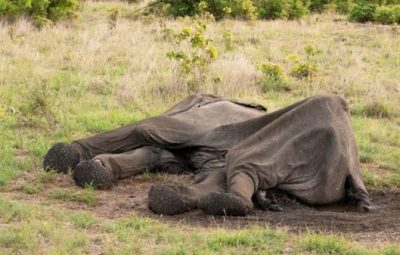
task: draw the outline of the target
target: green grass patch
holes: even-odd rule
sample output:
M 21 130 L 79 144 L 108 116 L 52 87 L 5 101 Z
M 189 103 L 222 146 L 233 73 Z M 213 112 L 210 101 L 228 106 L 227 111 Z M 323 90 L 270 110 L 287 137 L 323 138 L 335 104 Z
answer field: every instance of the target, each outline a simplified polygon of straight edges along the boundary
M 355 131 L 356 140 L 358 147 L 360 159 L 361 162 L 373 162 L 380 166 L 395 170 L 400 170 L 400 146 L 399 142 L 400 136 L 400 129 L 398 125 L 390 120 L 390 122 L 382 119 L 372 119 L 359 117 L 352 118 L 353 127 Z
M 368 249 L 364 248 L 358 244 L 351 242 L 343 236 L 339 236 L 331 234 L 324 235 L 322 234 L 307 233 L 299 242 L 301 250 L 318 254 L 329 254 L 352 255 L 365 255 L 372 254 L 370 255 L 387 254 L 400 254 L 400 246 L 396 245 L 389 245 L 374 249 Z
M 79 228 L 86 229 L 96 224 L 97 220 L 96 219 L 92 214 L 85 212 L 79 212 L 81 213 L 76 213 L 71 215 L 70 217 L 70 221 L 75 227 Z
M 3 247 L 8 248 L 11 253 L 16 254 L 21 254 L 23 250 L 33 252 L 37 246 L 37 239 L 31 231 L 27 228 L 17 226 L 19 227 L 6 227 L 0 231 L 0 248 Z
M 215 252 L 225 251 L 231 249 L 231 248 L 240 253 L 240 251 L 255 252 L 264 252 L 264 254 L 276 254 L 282 252 L 286 238 L 286 233 L 274 230 L 267 227 L 255 227 L 250 230 L 243 230 L 235 231 L 232 233 L 225 230 L 223 231 L 219 231 L 210 235 L 207 240 L 207 244 L 208 248 Z
M 58 189 L 54 190 L 49 193 L 49 197 L 55 199 L 61 200 L 67 202 L 75 202 L 82 203 L 86 204 L 90 206 L 94 206 L 97 202 L 97 198 L 93 189 L 94 188 L 85 188 L 84 190 L 80 191 L 76 191 L 69 189 Z
M 21 188 L 22 191 L 28 194 L 35 194 L 40 193 L 43 189 L 42 185 L 35 183 L 28 183 L 30 184 L 23 185 Z
M 394 109 L 387 103 L 383 101 L 373 101 L 366 103 L 352 107 L 351 112 L 352 114 L 371 118 L 389 118 L 396 117 L 399 115 L 398 114 L 395 109 Z
M 11 126 L 15 123 L 12 117 L 8 116 L 0 117 L 0 128 L 1 132 L 0 139 L 0 187 L 6 184 L 6 182 L 16 176 L 22 170 L 23 166 L 23 162 L 19 161 L 15 156 L 15 152 L 18 147 L 18 141 L 15 137 L 15 134 Z
M 31 217 L 32 213 L 30 206 L 25 205 L 8 201 L 4 199 L 0 198 L 0 217 L 1 221 L 8 222 L 20 221 L 29 219 Z
M 366 254 L 366 251 L 359 248 L 347 241 L 343 237 L 339 237 L 332 235 L 311 234 L 307 234 L 302 240 L 301 242 L 304 248 L 304 250 L 316 253 L 317 254 L 332 254 L 351 255 Z

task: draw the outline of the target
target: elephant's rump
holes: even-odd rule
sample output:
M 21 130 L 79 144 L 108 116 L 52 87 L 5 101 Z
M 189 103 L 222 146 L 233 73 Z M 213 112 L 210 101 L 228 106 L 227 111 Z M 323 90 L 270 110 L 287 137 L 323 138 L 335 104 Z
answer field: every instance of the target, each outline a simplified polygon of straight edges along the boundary
M 245 172 L 253 179 L 256 188 L 261 189 L 278 188 L 290 193 L 309 204 L 324 204 L 334 202 L 344 197 L 346 178 L 350 175 L 356 179 L 360 179 L 358 157 L 353 134 L 347 110 L 347 106 L 343 99 L 334 95 L 328 95 L 309 98 L 282 110 L 268 114 L 253 120 L 253 126 L 264 126 L 230 150 L 227 156 L 228 184 L 230 179 L 236 175 Z

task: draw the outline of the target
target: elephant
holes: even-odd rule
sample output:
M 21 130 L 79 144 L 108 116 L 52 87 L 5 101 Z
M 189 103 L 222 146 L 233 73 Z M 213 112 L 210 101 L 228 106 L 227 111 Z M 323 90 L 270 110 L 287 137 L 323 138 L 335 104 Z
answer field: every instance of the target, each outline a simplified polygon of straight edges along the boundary
M 204 178 L 207 173 L 215 169 L 224 168 L 224 150 L 214 150 L 206 144 L 196 143 L 203 135 L 221 126 L 229 125 L 260 116 L 266 112 L 266 108 L 260 105 L 231 100 L 212 95 L 201 94 L 189 96 L 161 115 L 150 118 L 106 132 L 74 141 L 70 144 L 58 143 L 52 146 L 44 158 L 43 165 L 45 170 L 53 169 L 63 174 L 71 170 L 77 185 L 82 187 L 89 183 L 100 189 L 109 189 L 117 180 L 142 173 L 146 171 L 153 172 L 160 171 L 177 174 L 185 172 L 192 172 L 196 174 L 196 179 Z
M 253 199 L 264 209 L 278 210 L 282 209 L 267 197 L 269 189 L 279 189 L 310 205 L 334 203 L 348 197 L 355 200 L 361 211 L 368 211 L 371 207 L 369 196 L 361 177 L 357 150 L 349 116 L 348 105 L 342 97 L 329 94 L 310 97 L 279 110 L 269 113 L 260 105 L 235 101 L 212 95 L 193 95 L 185 99 L 160 116 L 150 118 L 114 130 L 76 141 L 70 144 L 56 144 L 49 151 L 44 160 L 44 169 L 55 169 L 61 172 L 73 169 L 73 178 L 79 187 L 90 183 L 101 189 L 110 188 L 116 180 L 147 171 L 161 171 L 178 174 L 188 170 L 195 173 L 195 184 L 187 186 L 165 185 L 153 185 L 150 189 L 148 197 L 148 207 L 155 213 L 173 215 L 199 208 L 206 214 L 241 216 L 248 214 L 254 206 Z

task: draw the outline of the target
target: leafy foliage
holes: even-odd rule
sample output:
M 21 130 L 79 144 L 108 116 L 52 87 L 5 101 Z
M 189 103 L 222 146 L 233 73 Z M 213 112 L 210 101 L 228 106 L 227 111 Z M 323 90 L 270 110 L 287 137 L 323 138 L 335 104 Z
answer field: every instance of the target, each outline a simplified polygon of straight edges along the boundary
M 250 20 L 258 18 L 272 19 L 283 18 L 295 19 L 301 17 L 307 13 L 306 0 L 237 0 L 198 0 L 188 1 L 158 0 L 149 7 L 153 13 L 160 13 L 156 10 L 165 10 L 168 15 L 177 16 L 194 16 L 205 11 L 213 15 L 217 19 L 221 19 L 227 17 L 238 18 Z
M 260 83 L 264 91 L 288 91 L 291 89 L 288 82 L 283 69 L 280 65 L 272 63 L 263 63 L 258 66 L 258 68 L 262 73 L 263 75 Z
M 305 57 L 301 58 L 299 56 L 295 55 L 291 55 L 287 58 L 293 63 L 292 70 L 292 74 L 296 77 L 301 79 L 306 78 L 311 78 L 316 74 L 318 67 L 318 65 L 315 59 L 316 56 L 320 54 L 320 51 L 316 49 L 311 45 L 307 45 L 304 49 L 305 53 Z
M 284 18 L 286 15 L 286 7 L 287 7 L 284 1 L 278 0 L 256 0 L 256 6 L 258 7 L 259 13 L 259 17 L 265 19 L 277 19 Z
M 394 11 L 394 9 L 390 7 L 383 6 L 378 8 L 377 9 L 374 18 L 375 21 L 382 24 L 391 24 L 395 23 L 396 19 Z
M 349 14 L 349 20 L 351 21 L 364 23 L 367 22 L 374 22 L 384 24 L 392 24 L 396 23 L 400 24 L 400 8 L 399 1 L 395 0 L 379 1 L 370 1 L 364 0 L 356 3 L 352 8 Z
M 367 2 L 368 1 L 362 1 L 354 5 L 350 12 L 349 16 L 349 20 L 352 21 L 363 23 L 371 21 L 373 22 L 376 9 L 376 4 Z
M 328 9 L 335 10 L 339 13 L 344 14 L 348 14 L 349 21 L 364 23 L 373 21 L 384 24 L 400 23 L 400 0 L 180 0 L 176 1 L 172 0 L 157 0 L 149 5 L 147 11 L 158 15 L 162 13 L 176 17 L 181 16 L 194 16 L 207 11 L 217 19 L 229 17 L 250 20 L 257 19 L 286 19 L 293 20 L 301 18 L 311 12 L 322 12 Z
M 199 86 L 206 80 L 207 67 L 218 57 L 218 49 L 213 45 L 212 40 L 205 35 L 207 27 L 207 21 L 195 17 L 193 26 L 183 28 L 180 32 L 176 33 L 169 29 L 164 29 L 165 33 L 167 33 L 167 37 L 172 36 L 174 44 L 177 45 L 177 49 L 167 53 L 168 58 L 179 62 L 180 73 L 184 75 L 186 79 L 187 88 L 189 93 L 197 92 L 199 90 Z
M 41 27 L 47 24 L 68 18 L 73 17 L 74 14 L 79 4 L 79 0 L 0 0 L 0 15 L 11 21 L 22 15 L 27 15 L 32 17 L 34 22 L 36 26 Z

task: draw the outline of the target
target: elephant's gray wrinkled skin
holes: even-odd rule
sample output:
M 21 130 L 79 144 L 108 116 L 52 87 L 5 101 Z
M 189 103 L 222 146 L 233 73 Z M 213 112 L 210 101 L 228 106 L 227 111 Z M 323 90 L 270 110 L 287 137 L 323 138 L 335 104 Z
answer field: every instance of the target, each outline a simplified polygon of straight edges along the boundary
M 340 97 L 335 95 L 314 96 L 272 113 L 267 113 L 262 106 L 237 102 L 210 95 L 195 95 L 187 98 L 162 115 L 140 121 L 140 122 L 74 142 L 70 145 L 55 145 L 49 152 L 44 161 L 44 168 L 55 168 L 61 171 L 69 167 L 73 169 L 73 177 L 78 185 L 83 186 L 88 183 L 92 183 L 99 188 L 109 188 L 116 180 L 147 171 L 163 171 L 173 173 L 181 173 L 188 170 L 195 171 L 198 183 L 190 186 L 154 185 L 149 192 L 149 208 L 159 214 L 176 214 L 198 208 L 202 209 L 206 214 L 221 215 L 246 215 L 253 207 L 253 196 L 263 209 L 280 210 L 278 206 L 267 199 L 265 192 L 273 188 L 285 191 L 307 204 L 326 204 L 338 201 L 350 195 L 357 201 L 360 209 L 367 210 L 370 206 L 369 197 L 361 178 L 357 151 L 351 126 L 346 102 Z M 61 152 L 65 155 L 79 155 L 79 161 L 67 160 L 71 165 L 58 165 Z

